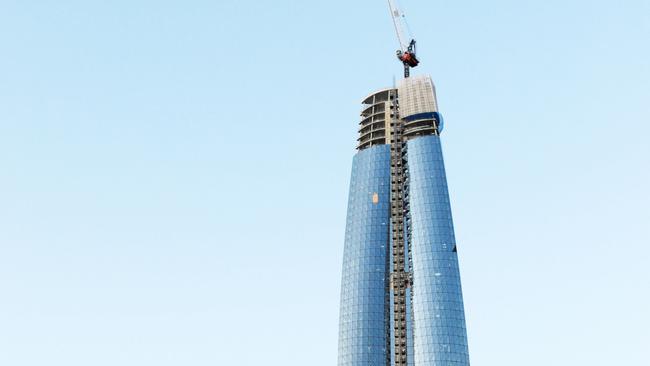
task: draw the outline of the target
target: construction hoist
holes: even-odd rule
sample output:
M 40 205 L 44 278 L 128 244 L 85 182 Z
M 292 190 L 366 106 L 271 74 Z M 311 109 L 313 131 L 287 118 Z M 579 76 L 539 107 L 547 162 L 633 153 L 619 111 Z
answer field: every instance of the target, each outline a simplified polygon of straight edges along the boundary
M 406 142 L 403 135 L 404 125 L 400 119 L 398 98 L 392 100 L 390 158 L 391 191 L 390 200 L 391 234 L 392 270 L 390 274 L 389 286 L 392 297 L 392 312 L 391 337 L 388 336 L 387 349 L 392 349 L 392 356 L 387 352 L 387 366 L 409 366 L 408 359 L 412 345 L 408 344 L 409 322 L 407 308 L 409 297 L 408 291 L 412 284 L 411 274 L 409 270 L 409 254 L 408 243 L 409 239 L 408 216 L 409 207 L 408 200 L 408 191 Z M 395 0 L 388 0 L 391 13 L 400 47 L 397 51 L 397 56 L 404 66 L 404 77 L 409 78 L 410 68 L 415 67 L 419 64 L 415 50 L 416 41 L 404 31 L 409 29 L 404 15 L 398 8 Z

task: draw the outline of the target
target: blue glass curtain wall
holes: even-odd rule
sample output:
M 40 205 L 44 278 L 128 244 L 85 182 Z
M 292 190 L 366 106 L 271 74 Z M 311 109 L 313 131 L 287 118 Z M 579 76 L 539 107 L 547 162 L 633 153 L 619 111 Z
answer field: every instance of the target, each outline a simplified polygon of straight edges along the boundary
M 345 239 L 340 313 L 338 366 L 380 365 L 385 366 L 389 351 L 388 340 L 389 321 L 388 310 L 389 301 L 388 284 L 388 256 L 390 213 L 390 145 L 380 145 L 357 152 L 353 160 L 348 206 Z
M 407 357 L 409 366 L 469 366 L 465 319 L 455 239 L 440 138 L 434 135 L 417 137 L 407 142 L 406 153 L 408 181 L 408 196 L 407 243 L 410 260 L 408 269 L 412 277 L 412 286 L 407 291 L 407 338 L 409 346 Z M 390 145 L 380 145 L 359 151 L 353 159 L 346 225 L 341 296 L 338 366 L 386 366 L 394 363 L 386 361 L 392 358 L 392 292 L 388 287 L 389 274 L 392 270 L 390 228 Z
M 462 366 L 469 365 L 465 320 L 458 263 L 451 211 L 440 140 L 438 136 L 431 135 L 416 138 L 407 143 L 408 156 L 407 160 L 409 179 L 410 218 L 412 269 L 413 283 L 412 288 L 414 365 Z

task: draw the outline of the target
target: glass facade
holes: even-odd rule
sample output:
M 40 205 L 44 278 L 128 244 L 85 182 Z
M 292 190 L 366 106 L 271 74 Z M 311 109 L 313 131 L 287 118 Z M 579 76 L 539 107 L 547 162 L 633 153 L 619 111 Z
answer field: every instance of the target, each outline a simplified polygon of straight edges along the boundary
M 358 150 L 353 159 L 346 225 L 341 296 L 338 366 L 469 366 L 467 337 L 456 244 L 439 132 L 442 119 L 438 112 L 434 86 L 429 76 L 419 76 L 403 80 L 398 89 L 386 89 L 372 94 L 364 100 Z M 392 222 L 401 225 L 400 217 L 404 217 L 403 245 L 400 234 L 393 243 Z M 386 131 L 387 139 L 363 140 L 379 130 Z M 404 127 L 389 130 L 386 121 L 392 126 Z M 377 113 L 384 114 L 382 119 L 375 121 Z M 393 261 L 404 257 L 408 256 L 405 262 Z M 401 164 L 405 167 L 402 171 L 394 169 Z M 406 140 L 402 146 L 398 138 Z M 395 146 L 404 147 L 400 152 Z
M 443 159 L 439 136 L 431 135 L 416 138 L 407 142 L 407 159 L 409 186 L 410 241 L 409 245 L 412 259 L 412 272 L 413 352 L 414 365 L 451 365 L 460 366 L 469 365 L 469 361 L 463 304 L 459 270 L 451 212 Z
M 353 159 L 345 237 L 340 312 L 338 366 L 386 365 L 389 340 L 388 297 L 388 255 L 390 215 L 390 152 L 389 145 L 378 145 L 363 150 L 357 153 Z

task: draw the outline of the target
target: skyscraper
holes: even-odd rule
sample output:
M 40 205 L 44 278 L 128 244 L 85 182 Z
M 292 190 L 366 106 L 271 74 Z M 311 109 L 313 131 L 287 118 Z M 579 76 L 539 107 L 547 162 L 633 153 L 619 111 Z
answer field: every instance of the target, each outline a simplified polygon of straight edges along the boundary
M 469 366 L 466 330 L 456 245 L 440 141 L 443 123 L 437 104 L 434 86 L 429 76 L 404 78 L 396 88 L 382 89 L 364 98 L 356 154 L 353 159 L 346 225 L 340 312 L 338 366 Z

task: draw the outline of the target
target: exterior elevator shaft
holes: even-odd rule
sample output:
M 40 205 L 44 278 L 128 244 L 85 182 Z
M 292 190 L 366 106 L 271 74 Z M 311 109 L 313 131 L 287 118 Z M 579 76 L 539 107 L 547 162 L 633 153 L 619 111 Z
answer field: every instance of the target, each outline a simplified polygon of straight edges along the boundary
M 391 166 L 390 170 L 391 178 L 391 205 L 390 214 L 392 241 L 392 260 L 393 270 L 390 276 L 390 286 L 393 293 L 393 307 L 394 361 L 394 366 L 407 366 L 408 345 L 407 326 L 407 313 L 406 309 L 407 299 L 407 288 L 410 284 L 409 274 L 406 270 L 406 263 L 408 252 L 405 242 L 405 194 L 406 190 L 405 167 L 405 149 L 406 145 L 403 139 L 403 125 L 399 119 L 397 98 L 393 102 L 393 115 L 391 119 L 391 127 L 390 156 Z M 392 365 L 389 361 L 388 366 Z

